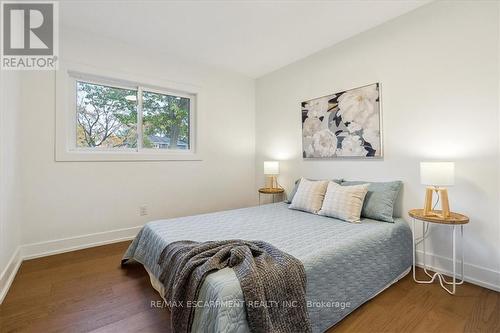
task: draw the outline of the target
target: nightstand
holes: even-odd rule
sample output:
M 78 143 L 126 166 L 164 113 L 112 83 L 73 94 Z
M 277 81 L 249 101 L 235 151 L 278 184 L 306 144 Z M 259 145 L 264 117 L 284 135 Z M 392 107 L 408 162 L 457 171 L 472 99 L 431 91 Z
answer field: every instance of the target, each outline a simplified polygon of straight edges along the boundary
M 413 209 L 408 212 L 413 221 L 413 229 L 412 233 L 413 243 L 413 278 L 416 283 L 427 284 L 433 283 L 437 279 L 439 280 L 441 287 L 451 294 L 455 294 L 457 284 L 458 285 L 463 284 L 464 270 L 464 255 L 463 232 L 463 226 L 469 222 L 469 218 L 464 215 L 451 212 L 449 218 L 444 218 L 439 215 L 441 211 L 434 211 L 428 215 L 424 215 L 424 209 Z M 452 239 L 453 273 L 451 281 L 446 280 L 443 274 L 437 272 L 432 274 L 427 271 L 426 260 L 426 250 L 425 241 L 429 234 L 429 223 L 444 225 L 452 228 Z M 431 279 L 428 280 L 417 280 L 415 275 L 416 255 L 416 247 L 422 242 L 423 252 L 423 266 L 425 274 Z M 461 277 L 457 283 L 456 274 L 456 228 L 460 226 L 461 260 Z M 416 219 L 422 221 L 422 237 L 416 239 L 415 226 Z M 451 285 L 451 290 L 445 286 L 447 285 Z
M 283 196 L 284 194 L 284 189 L 282 188 L 261 188 L 258 190 L 259 196 L 259 206 L 261 203 L 261 196 L 262 194 L 267 195 L 272 195 L 272 198 L 274 204 L 276 195 L 278 198 Z

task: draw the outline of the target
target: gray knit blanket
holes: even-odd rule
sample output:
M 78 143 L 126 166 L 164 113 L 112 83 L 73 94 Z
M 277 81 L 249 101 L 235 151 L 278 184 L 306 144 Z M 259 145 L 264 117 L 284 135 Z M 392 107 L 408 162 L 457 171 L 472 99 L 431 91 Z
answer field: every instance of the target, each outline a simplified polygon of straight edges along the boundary
M 305 297 L 306 293 L 306 275 L 303 265 L 299 260 L 267 243 L 262 241 L 227 240 L 223 241 L 196 242 L 192 241 L 179 241 L 168 244 L 160 255 L 158 263 L 163 269 L 159 279 L 165 287 L 165 298 L 170 305 L 172 329 L 177 333 L 186 333 L 190 332 L 194 316 L 195 307 L 189 305 L 197 301 L 197 296 L 205 277 L 211 272 L 228 267 L 233 268 L 240 283 L 243 293 L 249 327 L 252 332 L 291 332 L 311 332 Z

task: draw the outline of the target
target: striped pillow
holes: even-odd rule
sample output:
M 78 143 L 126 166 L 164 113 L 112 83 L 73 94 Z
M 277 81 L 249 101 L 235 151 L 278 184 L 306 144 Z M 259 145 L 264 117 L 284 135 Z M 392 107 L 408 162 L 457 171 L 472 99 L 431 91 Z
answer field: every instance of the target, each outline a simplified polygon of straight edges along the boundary
M 350 186 L 342 186 L 334 182 L 329 182 L 323 203 L 321 209 L 317 214 L 337 218 L 348 222 L 355 223 L 360 222 L 360 218 L 364 200 L 367 192 L 369 184 L 365 184 Z
M 314 213 L 316 214 L 321 208 L 326 190 L 328 185 L 328 180 L 315 181 L 311 181 L 301 177 L 300 183 L 294 196 L 289 208 Z
M 289 205 L 292 201 L 295 194 L 297 190 L 299 185 L 302 178 L 300 178 L 296 180 L 293 187 L 288 196 L 287 204 L 288 203 Z M 330 180 L 333 181 L 339 184 L 342 184 L 343 180 L 344 179 L 334 179 Z M 310 179 L 308 180 L 313 180 L 311 179 Z

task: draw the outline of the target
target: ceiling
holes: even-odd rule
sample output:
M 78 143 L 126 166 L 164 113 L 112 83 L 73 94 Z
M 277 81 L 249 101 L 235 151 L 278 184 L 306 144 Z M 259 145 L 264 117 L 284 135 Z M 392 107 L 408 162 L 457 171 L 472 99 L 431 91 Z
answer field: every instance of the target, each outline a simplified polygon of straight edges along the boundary
M 305 1 L 109 1 L 97 1 L 65 1 L 60 3 L 60 17 L 63 26 L 88 31 L 119 40 L 153 51 L 172 54 L 193 61 L 223 68 L 256 78 L 314 53 L 318 51 L 403 14 L 429 2 L 428 0 L 395 0 Z

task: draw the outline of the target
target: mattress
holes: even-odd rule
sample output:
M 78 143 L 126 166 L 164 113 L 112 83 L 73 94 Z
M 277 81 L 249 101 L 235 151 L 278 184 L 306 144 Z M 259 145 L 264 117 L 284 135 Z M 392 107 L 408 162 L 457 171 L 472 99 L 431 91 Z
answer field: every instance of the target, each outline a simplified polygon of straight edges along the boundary
M 157 279 L 161 273 L 157 263 L 160 253 L 169 243 L 180 240 L 204 241 L 230 239 L 263 240 L 298 258 L 304 265 L 307 279 L 306 298 L 313 332 L 323 332 L 399 278 L 408 270 L 412 263 L 412 242 L 411 231 L 405 220 L 399 218 L 393 223 L 364 219 L 358 224 L 349 223 L 335 219 L 289 209 L 285 202 L 260 206 L 150 222 L 143 227 L 124 255 L 124 259 L 132 259 L 143 264 L 151 275 Z M 201 287 L 192 328 L 192 332 L 249 332 L 241 289 L 233 269 L 227 268 L 208 275 Z

